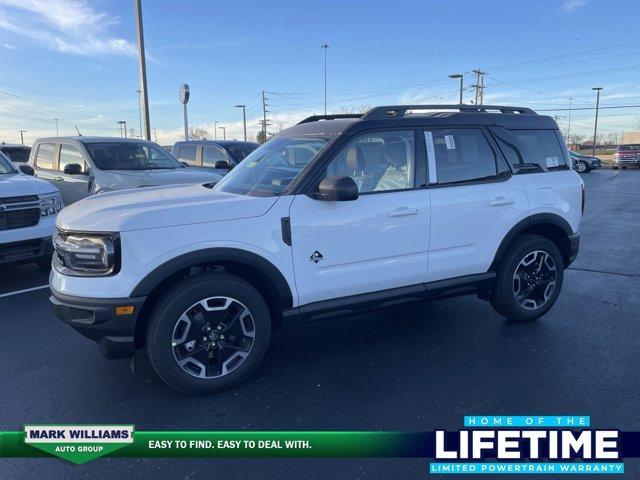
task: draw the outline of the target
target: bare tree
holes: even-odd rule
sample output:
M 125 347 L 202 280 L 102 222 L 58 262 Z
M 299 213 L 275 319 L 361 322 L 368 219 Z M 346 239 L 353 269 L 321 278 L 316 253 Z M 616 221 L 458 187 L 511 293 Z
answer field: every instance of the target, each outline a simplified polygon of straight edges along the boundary
M 209 133 L 207 129 L 203 127 L 189 127 L 189 138 L 192 140 L 206 140 L 208 136 L 209 138 Z
M 572 133 L 565 137 L 568 144 L 581 144 L 585 139 L 585 135 L 578 133 Z
M 371 106 L 362 105 L 360 106 L 351 105 L 349 106 L 344 106 L 339 109 L 338 113 L 341 114 L 363 114 L 367 112 L 367 111 L 371 109 Z
M 638 116 L 634 118 L 633 125 L 634 129 L 640 130 L 640 116 Z
M 616 132 L 612 132 L 604 136 L 604 143 L 607 145 L 619 145 L 621 142 L 622 135 Z

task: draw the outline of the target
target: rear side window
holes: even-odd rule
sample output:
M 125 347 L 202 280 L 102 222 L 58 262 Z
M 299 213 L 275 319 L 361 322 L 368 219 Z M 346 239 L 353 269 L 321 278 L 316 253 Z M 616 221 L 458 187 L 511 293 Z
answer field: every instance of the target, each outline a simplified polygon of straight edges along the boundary
M 178 160 L 183 161 L 191 165 L 195 165 L 196 153 L 196 146 L 180 146 L 178 149 Z
M 37 152 L 35 159 L 35 164 L 38 168 L 49 169 L 53 169 L 54 148 L 54 144 L 39 144 Z
M 543 169 L 554 170 L 563 170 L 567 168 L 562 149 L 554 130 L 510 130 L 517 141 L 517 145 L 524 163 L 539 164 Z M 508 160 L 513 166 L 517 167 L 513 162 L 517 162 L 515 152 L 504 152 Z M 501 149 L 504 143 L 500 142 Z
M 437 180 L 437 184 L 465 183 L 469 182 L 493 180 L 497 178 L 496 157 L 487 140 L 480 129 L 441 129 L 430 131 L 425 131 L 425 139 L 429 164 L 431 170 L 435 167 Z M 430 178 L 433 183 L 434 178 L 430 173 Z

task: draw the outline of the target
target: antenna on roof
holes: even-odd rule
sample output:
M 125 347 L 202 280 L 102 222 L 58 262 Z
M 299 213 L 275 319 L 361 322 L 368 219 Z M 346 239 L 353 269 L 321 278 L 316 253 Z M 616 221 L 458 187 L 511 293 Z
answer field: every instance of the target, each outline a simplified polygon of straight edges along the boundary
M 77 125 L 74 125 L 78 134 L 78 136 L 82 136 L 82 134 L 79 129 Z

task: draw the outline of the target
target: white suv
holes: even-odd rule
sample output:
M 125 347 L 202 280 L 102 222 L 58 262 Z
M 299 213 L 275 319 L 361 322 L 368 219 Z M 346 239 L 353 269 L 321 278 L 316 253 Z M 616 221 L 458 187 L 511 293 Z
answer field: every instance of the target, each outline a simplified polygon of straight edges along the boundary
M 564 270 L 577 255 L 584 196 L 582 180 L 571 168 L 571 160 L 555 121 L 523 107 L 458 106 L 395 106 L 374 108 L 364 115 L 313 116 L 284 131 L 252 153 L 217 184 L 159 187 L 101 194 L 65 208 L 57 220 L 51 301 L 58 316 L 83 334 L 97 341 L 107 358 L 130 356 L 145 343 L 155 371 L 171 386 L 189 393 L 217 391 L 242 380 L 256 368 L 267 350 L 273 327 L 429 299 L 472 294 L 490 302 L 498 313 L 517 322 L 537 319 L 552 307 L 561 290 Z

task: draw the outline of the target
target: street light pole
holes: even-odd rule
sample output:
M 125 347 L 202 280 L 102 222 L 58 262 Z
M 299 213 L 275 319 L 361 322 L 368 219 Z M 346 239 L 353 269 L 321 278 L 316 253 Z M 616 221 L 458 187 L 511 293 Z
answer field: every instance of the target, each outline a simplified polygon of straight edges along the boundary
M 20 132 L 21 140 L 21 144 L 24 144 L 23 133 L 25 133 L 28 131 L 22 130 L 18 131 Z
M 56 129 L 56 137 L 59 137 L 58 122 L 58 118 L 55 118 L 54 121 L 55 121 Z
M 142 119 L 142 125 L 144 129 L 144 133 L 141 132 L 145 139 L 149 141 L 151 140 L 151 134 L 149 118 L 148 101 L 146 66 L 146 60 L 145 55 L 141 0 L 134 0 L 135 11 L 137 30 L 138 56 L 139 76 L 141 96 L 140 106 Z
M 226 140 L 226 126 L 221 126 L 217 128 L 221 129 L 223 132 L 223 140 Z
M 217 140 L 217 128 L 218 130 L 217 123 L 219 122 L 215 121 L 214 122 L 214 140 Z
M 324 51 L 324 113 L 326 116 L 327 112 L 327 50 L 330 46 L 326 43 L 321 46 L 321 47 Z M 265 128 L 266 130 L 266 125 Z
M 595 115 L 594 134 L 592 148 L 592 156 L 595 156 L 596 143 L 597 133 L 598 120 L 599 106 L 599 102 L 600 92 L 602 89 L 602 87 L 592 87 L 592 90 L 596 91 L 597 95 L 596 102 L 596 111 Z
M 572 101 L 573 97 L 569 97 L 569 106 L 568 121 L 567 136 L 566 141 L 569 142 L 571 123 L 572 103 Z
M 245 142 L 247 141 L 247 137 L 246 120 L 246 105 L 242 104 L 238 104 L 240 105 L 235 105 L 236 108 L 242 108 L 243 116 L 244 140 Z
M 123 136 L 123 130 L 124 132 L 124 137 L 127 138 L 127 132 L 126 121 L 118 121 L 117 123 L 119 124 L 121 132 L 121 136 Z
M 142 138 L 143 133 L 142 130 L 142 121 L 141 102 L 141 90 L 137 90 L 136 92 L 138 93 L 139 101 L 139 130 L 140 128 L 139 133 L 141 140 Z
M 459 94 L 459 104 L 462 105 L 463 103 L 463 74 L 451 74 L 453 75 L 449 75 L 449 78 L 455 79 L 459 79 L 460 81 Z

